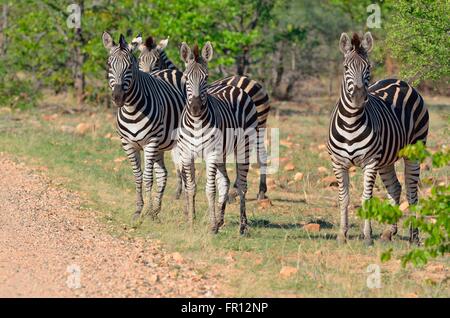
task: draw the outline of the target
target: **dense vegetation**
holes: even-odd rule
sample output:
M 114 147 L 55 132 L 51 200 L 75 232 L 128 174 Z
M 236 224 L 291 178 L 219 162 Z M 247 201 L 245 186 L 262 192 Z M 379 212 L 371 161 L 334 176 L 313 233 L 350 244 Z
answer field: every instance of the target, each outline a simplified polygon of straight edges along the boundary
M 152 35 L 158 40 L 170 36 L 168 55 L 179 64 L 178 49 L 181 40 L 190 43 L 212 41 L 217 53 L 212 64 L 214 78 L 234 73 L 248 74 L 264 82 L 273 96 L 282 99 L 298 98 L 300 92 L 306 94 L 299 87 L 309 79 L 321 79 L 320 94 L 331 94 L 336 87 L 336 78 L 340 73 L 340 54 L 337 48 L 337 41 L 341 32 L 368 31 L 367 22 L 377 12 L 370 6 L 374 1 L 344 0 L 303 1 L 273 0 L 191 0 L 114 1 L 108 0 L 86 1 L 26 0 L 15 1 L 3 0 L 0 28 L 0 104 L 23 108 L 33 104 L 44 87 L 56 93 L 67 91 L 75 95 L 80 105 L 84 103 L 108 104 L 105 76 L 105 52 L 100 41 L 102 30 L 108 30 L 116 36 L 123 32 L 129 39 L 140 31 L 145 36 Z M 381 28 L 371 28 L 376 40 L 376 51 L 372 57 L 378 75 L 402 75 L 418 82 L 426 78 L 445 83 L 449 75 L 448 38 L 449 2 L 445 0 L 429 1 L 379 1 Z M 81 13 L 81 25 L 67 23 L 77 11 L 70 4 L 78 3 Z

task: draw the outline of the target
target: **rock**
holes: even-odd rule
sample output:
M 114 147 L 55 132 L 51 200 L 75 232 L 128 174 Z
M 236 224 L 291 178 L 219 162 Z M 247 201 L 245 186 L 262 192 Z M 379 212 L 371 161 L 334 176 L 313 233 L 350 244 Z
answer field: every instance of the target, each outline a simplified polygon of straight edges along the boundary
M 298 269 L 294 267 L 290 266 L 283 266 L 280 271 L 279 274 L 282 278 L 288 278 L 294 275 L 298 272 Z
M 179 252 L 174 252 L 176 253 L 172 253 L 171 256 L 174 261 L 179 264 L 184 262 L 184 258 L 182 256 Z
M 288 148 L 291 148 L 293 146 L 293 142 L 292 142 L 288 140 L 280 140 L 280 145 L 282 145 Z
M 338 183 L 336 177 L 334 176 L 328 176 L 321 179 L 321 182 L 327 186 L 332 187 L 338 187 Z
M 127 160 L 127 157 L 118 157 L 115 159 L 114 160 L 115 163 L 119 163 L 124 161 Z
M 327 149 L 327 148 L 326 144 L 319 144 L 321 145 L 317 145 L 319 146 L 317 147 L 319 151 L 323 151 Z
M 326 174 L 328 173 L 328 169 L 325 167 L 321 166 L 317 168 L 317 170 L 319 173 Z
M 294 177 L 295 182 L 296 181 L 300 181 L 303 180 L 304 174 L 301 172 L 297 172 Z
M 314 223 L 311 223 L 304 225 L 304 227 L 303 227 L 306 231 L 311 232 L 319 232 L 320 230 L 320 224 Z
M 116 136 L 114 136 L 110 138 L 112 142 L 113 141 L 116 141 L 121 142 L 121 141 L 120 137 Z
M 91 129 L 91 125 L 87 123 L 80 123 L 76 126 L 75 131 L 76 133 L 80 135 L 84 135 L 85 134 Z
M 65 133 L 73 133 L 75 129 L 74 127 L 66 125 L 62 125 L 61 127 L 60 125 L 60 130 Z
M 11 113 L 12 113 L 12 109 L 9 107 L 0 107 L 0 114 Z
M 149 277 L 149 282 L 151 283 L 155 283 L 159 282 L 160 279 L 158 275 L 156 274 L 154 274 Z
M 406 201 L 405 201 L 401 203 L 399 207 L 399 209 L 403 212 L 404 212 L 408 209 L 409 205 L 410 204 Z
M 284 167 L 284 171 L 293 171 L 295 168 L 294 164 L 290 162 L 288 162 Z
M 53 114 L 49 115 L 42 115 L 42 119 L 46 121 L 53 121 L 57 119 L 58 115 L 59 114 Z
M 258 201 L 258 209 L 267 209 L 273 205 L 270 199 L 263 199 Z

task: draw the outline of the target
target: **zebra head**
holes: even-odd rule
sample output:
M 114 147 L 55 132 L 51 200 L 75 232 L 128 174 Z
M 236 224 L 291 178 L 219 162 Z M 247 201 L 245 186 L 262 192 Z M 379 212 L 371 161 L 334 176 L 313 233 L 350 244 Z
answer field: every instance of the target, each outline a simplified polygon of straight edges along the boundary
M 133 69 L 136 64 L 136 59 L 122 34 L 120 35 L 119 44 L 117 46 L 108 32 L 104 32 L 102 37 L 105 48 L 109 51 L 108 64 L 108 77 L 109 85 L 112 90 L 112 97 L 115 103 L 118 107 L 122 107 L 125 102 L 125 96 L 131 85 L 133 76 Z
M 192 52 L 188 45 L 183 42 L 180 51 L 181 58 L 185 64 L 184 76 L 186 80 L 187 110 L 194 116 L 199 116 L 203 113 L 207 106 L 207 98 L 208 62 L 212 59 L 213 53 L 213 49 L 211 43 L 207 42 L 203 48 L 201 56 L 199 54 L 199 49 L 198 45 L 195 45 Z
M 146 40 L 144 44 L 140 33 L 137 37 L 132 40 L 131 44 L 133 48 L 137 48 L 140 52 L 139 59 L 139 69 L 144 72 L 149 73 L 153 71 L 161 69 L 161 56 L 168 43 L 169 38 L 160 41 L 158 45 L 156 45 L 152 37 L 150 35 Z
M 351 40 L 345 32 L 341 34 L 339 46 L 341 51 L 344 55 L 344 87 L 346 94 L 351 100 L 352 105 L 356 108 L 360 108 L 364 105 L 367 98 L 367 91 L 371 75 L 370 68 L 370 63 L 368 59 L 368 53 L 372 50 L 373 44 L 373 39 L 370 32 L 366 32 L 362 39 L 356 32 Z

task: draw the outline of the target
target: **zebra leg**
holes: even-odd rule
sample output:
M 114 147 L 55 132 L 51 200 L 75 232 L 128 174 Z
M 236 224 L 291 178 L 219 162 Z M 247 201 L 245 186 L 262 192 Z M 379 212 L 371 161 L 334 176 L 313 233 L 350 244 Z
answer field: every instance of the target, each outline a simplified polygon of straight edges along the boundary
M 420 164 L 415 161 L 404 159 L 405 167 L 405 176 L 406 194 L 408 202 L 410 206 L 417 204 L 418 200 L 418 185 L 420 173 Z M 410 236 L 409 241 L 411 244 L 415 244 L 419 245 L 420 243 L 419 236 L 419 232 L 418 228 L 414 228 L 410 225 Z M 418 217 L 418 215 L 415 216 Z
M 401 185 L 397 178 L 394 164 L 383 168 L 379 170 L 379 173 L 383 183 L 388 193 L 389 199 L 392 205 L 399 205 L 400 203 L 401 189 Z M 381 236 L 381 240 L 386 241 L 391 241 L 393 236 L 396 235 L 398 230 L 397 223 L 392 224 L 390 228 L 384 230 Z
M 191 227 L 193 226 L 193 221 L 195 218 L 195 197 L 196 193 L 195 170 L 195 165 L 193 159 L 189 159 L 182 162 L 182 175 L 184 183 L 185 189 L 185 205 L 184 212 L 185 216 Z
M 216 177 L 218 190 L 219 194 L 218 203 L 218 216 L 217 228 L 219 229 L 224 223 L 224 217 L 228 194 L 230 186 L 230 181 L 227 174 L 225 163 L 219 163 L 217 166 L 217 173 Z
M 267 190 L 266 180 L 267 168 L 267 153 L 264 142 L 265 128 L 260 128 L 255 132 L 257 132 L 256 136 L 257 140 L 256 139 L 257 151 L 257 159 L 260 170 L 260 176 L 259 191 L 257 197 L 258 200 L 265 199 L 267 198 L 266 194 Z
M 365 167 L 363 172 L 364 176 L 364 188 L 362 198 L 362 202 L 363 202 L 372 198 L 373 190 L 377 174 L 377 170 L 371 167 Z M 365 244 L 369 246 L 373 245 L 372 232 L 371 220 L 367 218 L 364 222 L 364 229 L 363 231 Z
M 179 162 L 180 158 L 177 147 L 174 147 L 171 152 L 172 158 L 172 160 L 176 168 L 176 185 L 175 198 L 177 201 L 180 197 L 182 192 L 183 186 L 183 182 L 182 175 L 181 171 L 182 169 Z
M 141 161 L 140 150 L 127 143 L 122 140 L 122 145 L 132 166 L 133 172 L 135 178 L 136 194 L 136 209 L 132 217 L 132 221 L 133 223 L 139 219 L 143 208 L 144 203 L 143 199 L 142 190 L 142 184 L 143 176 L 141 168 Z
M 339 195 L 340 217 L 340 232 L 337 237 L 338 243 L 342 244 L 346 243 L 349 226 L 348 221 L 348 207 L 350 198 L 349 195 L 349 177 L 348 168 L 341 166 L 337 166 L 333 165 L 333 170 L 337 180 L 339 189 Z
M 205 190 L 208 202 L 210 226 L 211 232 L 216 235 L 218 231 L 218 224 L 215 211 L 216 184 L 216 180 L 217 168 L 215 160 L 207 160 L 206 165 L 206 169 L 207 173 Z
M 152 140 L 151 142 L 144 147 L 144 172 L 143 177 L 145 185 L 145 195 L 147 203 L 147 206 L 145 210 L 145 215 L 151 215 L 152 211 L 152 197 L 153 175 L 153 167 L 154 163 L 157 158 L 159 153 L 158 146 L 157 142 Z
M 157 186 L 157 191 L 153 203 L 153 209 L 151 212 L 151 217 L 155 219 L 161 210 L 161 205 L 162 199 L 167 182 L 167 170 L 165 166 L 164 159 L 164 153 L 160 152 L 157 159 L 155 160 L 154 165 L 155 174 Z
M 248 235 L 248 223 L 246 213 L 246 202 L 245 198 L 247 191 L 247 178 L 249 166 L 249 154 L 250 148 L 248 136 L 246 136 L 242 142 L 238 144 L 237 157 L 237 182 L 238 192 L 240 199 L 240 235 Z
M 183 181 L 180 169 L 178 167 L 176 170 L 176 180 L 177 178 L 175 197 L 176 200 L 180 200 L 179 199 L 182 193 L 183 185 Z
M 236 202 L 236 198 L 238 195 L 238 185 L 237 187 L 238 180 L 237 182 L 238 177 L 237 175 L 234 183 L 233 186 L 229 189 L 228 194 L 228 203 L 232 203 Z M 236 162 L 236 171 L 238 170 L 238 166 Z

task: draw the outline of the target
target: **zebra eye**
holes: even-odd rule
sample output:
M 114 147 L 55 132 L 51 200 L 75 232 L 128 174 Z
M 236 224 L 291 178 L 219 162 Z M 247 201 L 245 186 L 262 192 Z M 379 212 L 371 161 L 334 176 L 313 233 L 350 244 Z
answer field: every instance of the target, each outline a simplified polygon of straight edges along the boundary
M 344 69 L 347 70 L 348 70 L 348 65 L 344 65 Z

